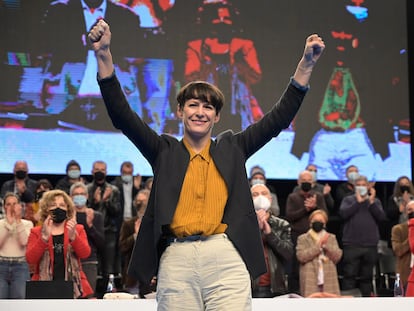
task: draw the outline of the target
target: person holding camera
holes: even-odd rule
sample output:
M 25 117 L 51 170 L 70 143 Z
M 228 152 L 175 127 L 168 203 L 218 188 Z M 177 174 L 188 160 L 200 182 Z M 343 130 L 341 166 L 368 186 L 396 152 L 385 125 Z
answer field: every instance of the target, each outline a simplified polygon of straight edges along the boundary
M 369 183 L 366 176 L 361 175 L 355 179 L 355 191 L 353 195 L 346 196 L 341 203 L 339 212 L 344 221 L 342 241 L 343 247 L 343 277 L 342 290 L 349 290 L 359 288 L 362 296 L 367 297 L 371 296 L 373 290 L 372 285 L 373 268 L 378 260 L 377 244 L 380 238 L 379 231 L 379 223 L 383 222 L 386 218 L 381 202 L 376 197 L 376 191 L 372 184 Z M 356 283 L 359 279 L 359 284 Z

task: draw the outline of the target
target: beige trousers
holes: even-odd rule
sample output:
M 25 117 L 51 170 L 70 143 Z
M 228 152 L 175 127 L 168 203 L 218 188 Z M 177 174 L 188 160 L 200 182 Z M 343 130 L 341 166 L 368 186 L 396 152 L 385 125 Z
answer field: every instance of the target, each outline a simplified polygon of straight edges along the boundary
M 252 309 L 250 277 L 244 262 L 226 234 L 216 234 L 203 241 L 197 241 L 173 242 L 165 251 L 160 260 L 160 266 L 158 275 L 157 296 L 158 310 L 162 311 L 185 310 L 195 311 L 199 310 L 248 311 Z

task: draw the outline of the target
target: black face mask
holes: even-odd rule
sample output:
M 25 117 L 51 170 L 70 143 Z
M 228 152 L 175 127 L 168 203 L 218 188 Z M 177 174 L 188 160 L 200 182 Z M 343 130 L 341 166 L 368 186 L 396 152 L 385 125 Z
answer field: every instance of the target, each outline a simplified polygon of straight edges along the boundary
M 100 182 L 104 181 L 106 176 L 105 175 L 103 172 L 97 171 L 99 172 L 94 173 L 94 177 L 95 181 Z
M 19 170 L 15 172 L 15 175 L 17 179 L 25 179 L 27 175 L 27 172 L 23 170 Z
M 51 213 L 53 221 L 53 222 L 58 223 L 62 223 L 65 219 L 66 221 L 67 215 L 67 211 L 60 208 L 57 208 L 53 210 L 52 209 Z
M 410 187 L 405 185 L 401 185 L 403 186 L 400 186 L 401 193 L 408 192 L 410 192 Z
M 324 230 L 324 226 L 325 226 L 323 222 L 316 221 L 311 224 L 311 228 L 316 232 L 318 232 L 322 231 L 323 228 Z
M 408 219 L 410 219 L 414 218 L 414 212 L 411 212 L 407 214 Z
M 303 182 L 301 185 L 301 189 L 305 192 L 309 192 L 311 190 L 312 186 L 312 184 L 308 182 Z

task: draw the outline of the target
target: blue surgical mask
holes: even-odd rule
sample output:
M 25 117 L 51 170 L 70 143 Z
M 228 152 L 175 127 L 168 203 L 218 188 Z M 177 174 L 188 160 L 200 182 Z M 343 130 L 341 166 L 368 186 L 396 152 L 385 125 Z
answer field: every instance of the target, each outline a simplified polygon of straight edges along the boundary
M 133 178 L 133 176 L 131 175 L 121 175 L 121 178 L 124 183 L 128 183 L 132 182 Z
M 357 178 L 359 177 L 359 173 L 355 172 L 350 172 L 348 175 L 348 180 L 350 183 L 354 183 Z
M 77 207 L 82 207 L 86 205 L 87 200 L 86 196 L 82 195 L 74 195 L 72 200 L 73 200 L 74 205 Z
M 316 182 L 317 180 L 317 172 L 313 171 L 310 171 L 311 174 L 313 178 L 313 181 Z
M 362 196 L 365 196 L 368 192 L 368 190 L 366 186 L 355 186 L 356 191 Z
M 80 170 L 69 170 L 67 174 L 69 178 L 74 179 L 78 179 L 80 176 L 80 172 L 81 174 Z

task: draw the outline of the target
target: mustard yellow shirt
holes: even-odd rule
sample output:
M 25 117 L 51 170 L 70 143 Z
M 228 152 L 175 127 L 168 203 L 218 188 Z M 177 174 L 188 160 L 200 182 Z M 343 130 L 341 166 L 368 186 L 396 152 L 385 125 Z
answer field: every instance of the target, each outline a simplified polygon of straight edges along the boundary
M 190 154 L 190 160 L 184 180 L 176 210 L 170 227 L 175 236 L 180 237 L 199 234 L 206 236 L 225 232 L 227 225 L 221 222 L 223 217 L 225 205 L 228 197 L 228 193 L 226 185 L 215 164 L 209 153 L 211 140 L 200 153 L 195 153 L 185 140 L 183 142 Z

